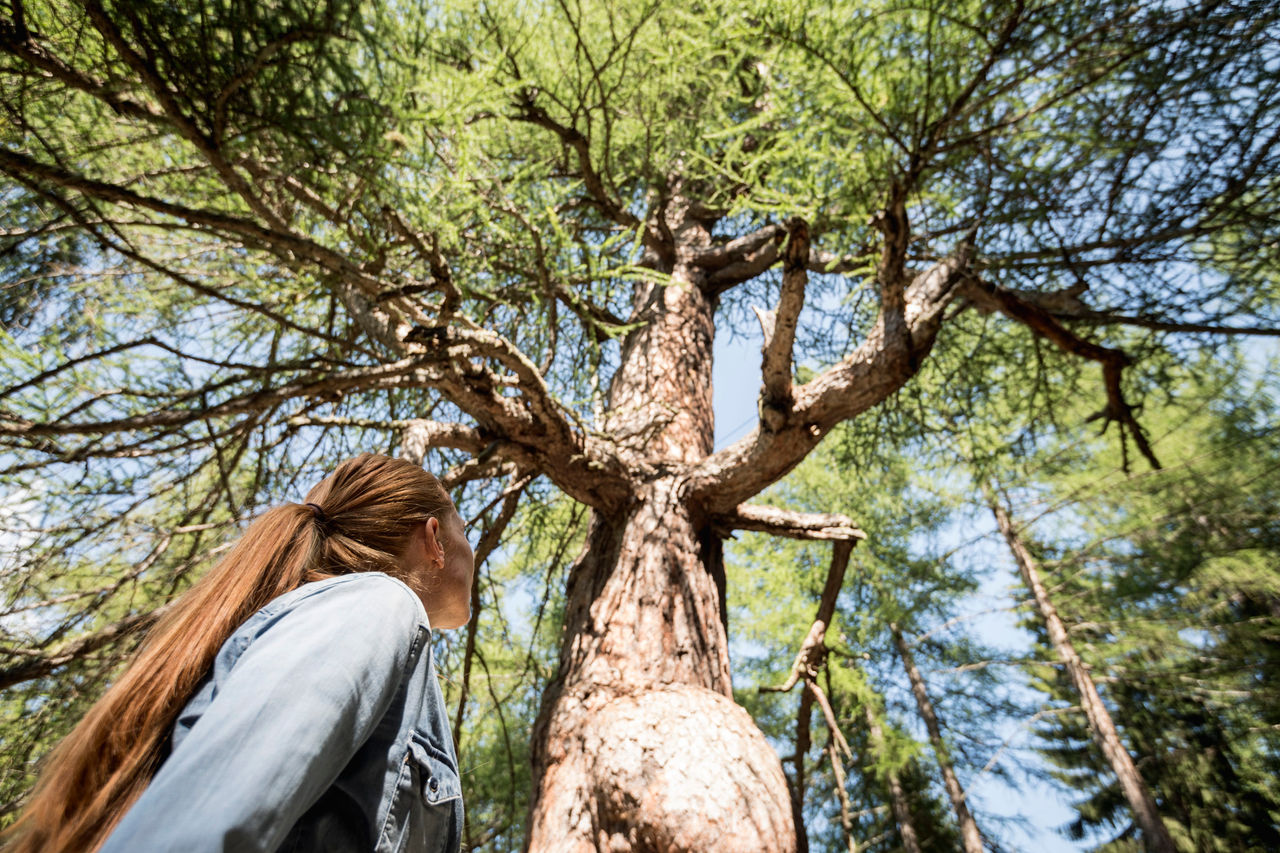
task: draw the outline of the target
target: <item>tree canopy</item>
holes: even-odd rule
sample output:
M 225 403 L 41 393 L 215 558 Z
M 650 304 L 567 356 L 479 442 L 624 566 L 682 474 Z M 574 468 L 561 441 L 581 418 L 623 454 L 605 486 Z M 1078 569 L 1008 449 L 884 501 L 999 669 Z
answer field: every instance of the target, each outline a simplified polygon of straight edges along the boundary
M 259 508 L 298 496 L 339 459 L 365 449 L 404 454 L 440 473 L 493 559 L 477 589 L 478 626 L 453 641 L 468 675 L 503 631 L 501 664 L 547 692 L 529 756 L 501 718 L 484 717 L 514 778 L 540 790 L 565 696 L 594 684 L 574 640 L 630 629 L 618 601 L 668 621 L 683 650 L 650 686 L 689 684 L 727 697 L 730 620 L 720 542 L 734 530 L 849 543 L 860 520 L 830 506 L 749 504 L 851 420 L 848 465 L 960 441 L 979 467 L 1101 422 L 1125 472 L 1168 465 L 1143 414 L 1173 390 L 1172 370 L 1224 352 L 1222 342 L 1280 330 L 1276 245 L 1280 234 L 1280 8 L 1270 3 L 1085 0 L 667 3 L 660 0 L 446 3 L 272 0 L 8 0 L 0 17 L 0 555 L 0 674 L 8 714 L 31 722 L 5 739 L 19 774 L 3 796 L 14 806 L 38 757 L 97 692 L 164 603 L 187 586 Z M 756 328 L 763 332 L 757 428 L 724 449 L 713 448 L 709 366 L 716 337 Z M 475 811 L 479 838 L 518 844 L 522 807 L 506 789 Z M 476 691 L 465 675 L 452 699 L 528 721 L 540 713 L 537 695 Z M 646 520 L 641 504 L 672 519 L 661 573 L 628 561 Z M 531 626 L 503 609 L 511 596 L 534 603 Z M 907 601 L 879 603 L 906 623 Z M 656 655 L 637 644 L 639 673 Z M 526 554 L 498 547 L 506 531 Z

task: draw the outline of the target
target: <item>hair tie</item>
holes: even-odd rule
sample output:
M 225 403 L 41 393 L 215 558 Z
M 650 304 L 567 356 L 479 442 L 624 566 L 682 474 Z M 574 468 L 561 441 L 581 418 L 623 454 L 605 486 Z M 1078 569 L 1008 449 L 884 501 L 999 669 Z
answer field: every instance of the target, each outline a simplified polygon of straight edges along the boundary
M 321 507 L 314 503 L 308 502 L 303 505 L 311 508 L 315 520 L 322 525 L 328 521 L 327 517 Z

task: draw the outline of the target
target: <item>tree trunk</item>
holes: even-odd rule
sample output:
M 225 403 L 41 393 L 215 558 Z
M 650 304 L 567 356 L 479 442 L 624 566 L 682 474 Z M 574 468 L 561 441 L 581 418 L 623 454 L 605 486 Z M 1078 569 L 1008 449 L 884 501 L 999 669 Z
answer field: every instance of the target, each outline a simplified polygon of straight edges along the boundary
M 788 790 L 779 759 L 747 713 L 731 699 L 726 633 L 721 617 L 719 588 L 708 564 L 718 561 L 718 548 L 704 546 L 669 482 L 660 481 L 645 491 L 623 519 L 593 518 L 586 552 L 572 570 L 568 591 L 567 626 L 558 679 L 548 690 L 535 730 L 534 767 L 535 800 L 530 820 L 529 849 L 535 851 L 763 851 L 792 853 L 796 846 Z
M 1040 577 L 1037 566 L 1029 551 L 1018 535 L 1007 512 L 988 492 L 987 496 L 997 524 L 1017 562 L 1023 578 L 1034 597 L 1045 624 L 1051 642 L 1078 692 L 1092 735 L 1115 773 L 1149 848 L 1157 853 L 1176 853 L 1176 847 L 1163 822 L 1153 797 L 1121 741 L 1117 730 L 1084 663 L 1078 655 Z
M 889 768 L 884 773 L 883 777 L 889 792 L 890 804 L 903 846 L 906 853 L 921 853 L 918 837 L 912 821 L 907 797 L 895 769 Z M 883 760 L 887 753 L 882 728 L 871 703 L 867 702 L 863 705 L 873 751 L 878 760 Z
M 913 656 L 898 625 L 890 622 L 891 633 L 904 667 L 907 672 L 920 715 L 924 721 L 944 780 L 944 785 L 956 815 L 966 853 L 982 853 L 983 847 L 981 837 L 975 821 L 967 806 L 965 794 L 958 781 L 940 731 L 941 726 L 928 695 L 923 678 L 915 664 Z
M 637 478 L 631 500 L 616 513 L 592 513 L 586 547 L 570 572 L 559 671 L 544 696 L 533 740 L 533 796 L 528 831 L 528 848 L 536 853 L 747 851 L 794 853 L 796 841 L 788 786 L 778 757 L 748 714 L 731 699 L 721 540 L 687 500 L 683 471 L 712 451 L 711 365 L 715 300 L 701 290 L 698 272 L 682 262 L 687 253 L 677 249 L 669 284 L 638 283 L 632 320 L 644 323 L 627 335 L 610 389 L 606 428 L 647 474 Z M 710 236 L 688 212 L 680 209 L 669 224 L 679 246 L 706 245 Z

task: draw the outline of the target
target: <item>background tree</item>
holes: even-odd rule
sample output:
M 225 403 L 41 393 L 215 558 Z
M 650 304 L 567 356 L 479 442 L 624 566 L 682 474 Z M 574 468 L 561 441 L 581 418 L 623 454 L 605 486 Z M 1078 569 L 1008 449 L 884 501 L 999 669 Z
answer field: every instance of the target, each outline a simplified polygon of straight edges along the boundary
M 559 654 L 534 727 L 528 840 L 533 849 L 792 849 L 795 839 L 786 781 L 774 751 L 732 697 L 721 539 L 736 528 L 803 538 L 830 536 L 830 520 L 746 503 L 798 465 L 837 424 L 883 407 L 919 372 L 963 364 L 901 418 L 961 417 L 982 397 L 1014 392 L 1033 425 L 1047 418 L 1056 378 L 1096 361 L 1121 445 L 1157 462 L 1135 412 L 1125 369 L 1175 333 L 1269 334 L 1276 308 L 1202 245 L 1253 255 L 1276 212 L 1266 188 L 1278 173 L 1276 9 L 1265 3 L 853 3 L 678 6 L 652 2 L 581 4 L 212 3 L 9 0 L 1 23 L 0 148 L 4 331 L 0 423 L 8 494 L 38 502 L 13 531 L 28 542 L 5 575 L 3 684 L 38 684 L 20 708 L 76 702 L 102 670 L 256 507 L 293 495 L 355 449 L 396 449 L 443 472 L 468 515 L 499 531 L 510 495 L 555 489 L 589 509 L 585 541 L 563 585 Z M 714 453 L 710 384 L 714 337 L 765 306 L 758 428 Z M 1011 323 L 1070 359 L 1008 358 L 1043 352 Z M 801 358 L 817 369 L 802 385 L 793 370 Z
M 1190 375 L 1177 371 L 1174 398 L 1146 418 L 1162 437 L 1155 445 L 1173 461 L 1166 470 L 1128 479 L 1117 476 L 1118 458 L 1092 441 L 1045 447 L 1023 500 L 1034 494 L 1040 507 L 1038 549 L 1067 629 L 1097 684 L 1179 849 L 1242 850 L 1278 844 L 1274 709 L 1275 640 L 1280 633 L 1280 615 L 1269 604 L 1275 597 L 1274 551 L 1276 543 L 1274 375 L 1252 380 L 1240 365 L 1203 363 Z M 1140 849 L 1128 806 L 1078 714 L 1054 714 L 1038 727 L 1056 774 L 1077 793 L 1078 818 L 1068 827 L 1073 838 L 1112 833 L 1099 850 Z M 1077 703 L 1062 672 L 1040 670 L 1041 686 L 1055 702 Z

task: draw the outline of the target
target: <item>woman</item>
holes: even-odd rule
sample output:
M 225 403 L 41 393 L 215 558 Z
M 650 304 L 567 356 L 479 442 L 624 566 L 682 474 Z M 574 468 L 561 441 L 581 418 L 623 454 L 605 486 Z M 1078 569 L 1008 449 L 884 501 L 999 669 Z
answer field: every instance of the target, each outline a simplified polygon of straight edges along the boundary
M 407 461 L 367 454 L 342 463 L 300 503 L 273 508 L 256 520 L 226 557 L 169 608 L 127 670 L 48 759 L 40 780 L 12 835 L 10 850 L 115 853 L 151 851 L 457 851 L 462 809 L 456 759 L 431 661 L 429 627 L 458 627 L 468 620 L 474 557 L 451 499 L 434 477 Z

